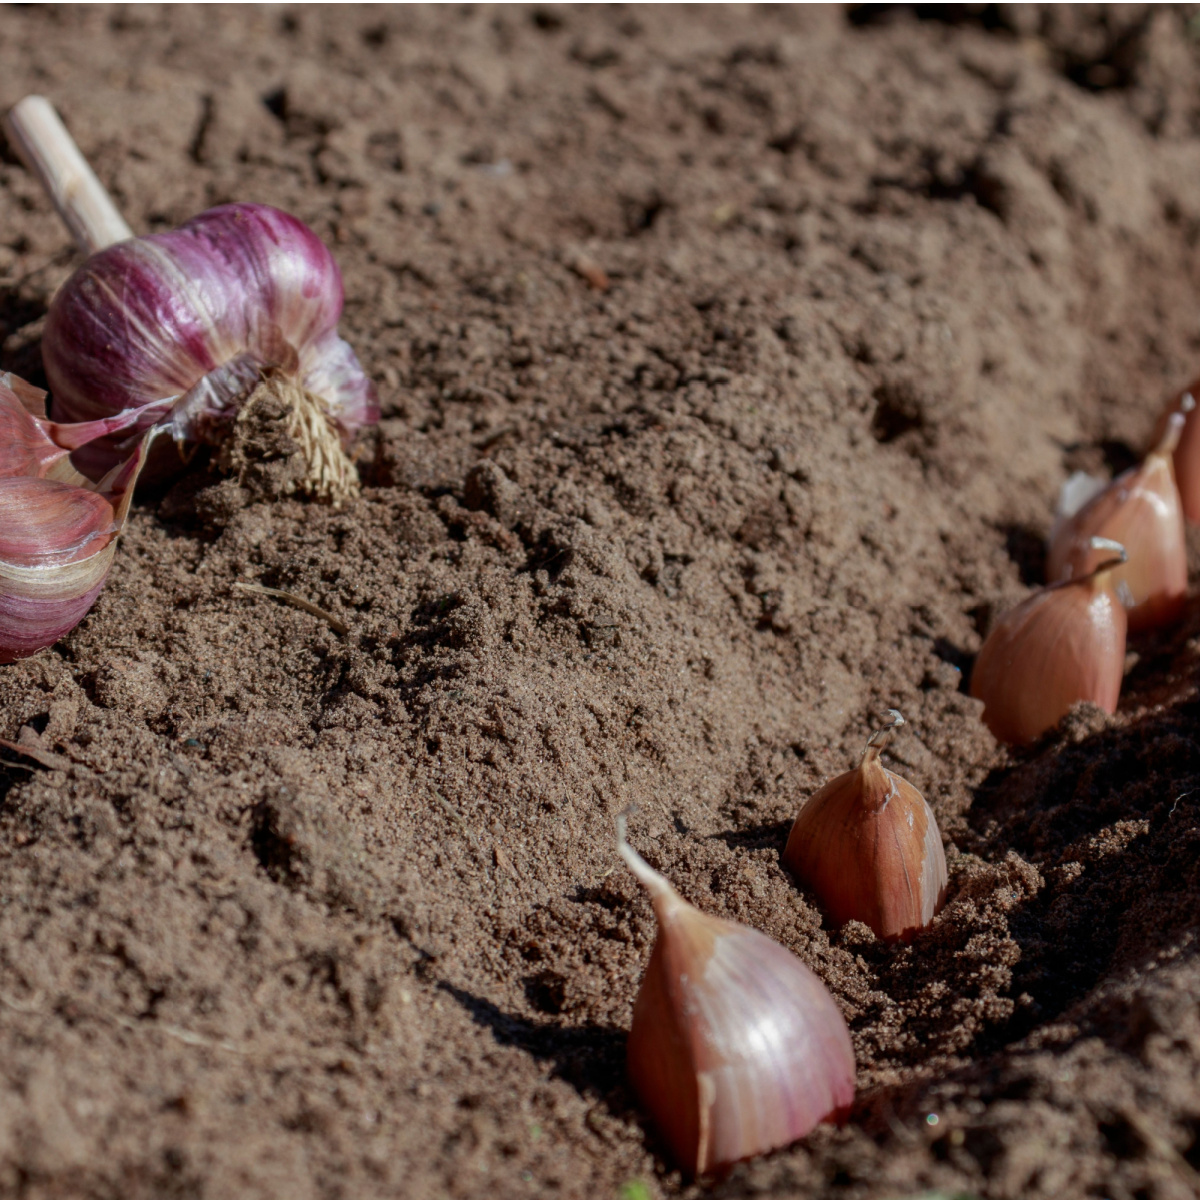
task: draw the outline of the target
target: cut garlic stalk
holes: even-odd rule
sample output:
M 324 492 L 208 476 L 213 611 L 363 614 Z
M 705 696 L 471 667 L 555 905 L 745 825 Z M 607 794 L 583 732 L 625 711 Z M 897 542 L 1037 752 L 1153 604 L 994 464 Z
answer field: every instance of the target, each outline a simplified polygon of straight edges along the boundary
M 860 920 L 884 940 L 906 940 L 930 924 L 944 900 L 948 879 L 944 850 L 934 815 L 920 792 L 906 780 L 883 767 L 879 759 L 883 747 L 904 719 L 896 709 L 888 711 L 889 723 L 871 736 L 858 767 L 831 780 L 809 799 L 795 820 L 783 856 L 784 866 L 813 891 L 835 925 Z
M 686 901 L 626 843 L 624 817 L 618 818 L 618 852 L 650 894 L 658 923 L 658 934 L 635 1006 L 628 1044 L 629 1073 L 634 1087 L 678 1164 L 690 1173 L 705 1174 L 787 1144 L 808 1134 L 819 1122 L 844 1114 L 854 1098 L 854 1053 L 844 1019 L 826 988 L 802 962 L 778 943 L 748 927 L 702 913 Z

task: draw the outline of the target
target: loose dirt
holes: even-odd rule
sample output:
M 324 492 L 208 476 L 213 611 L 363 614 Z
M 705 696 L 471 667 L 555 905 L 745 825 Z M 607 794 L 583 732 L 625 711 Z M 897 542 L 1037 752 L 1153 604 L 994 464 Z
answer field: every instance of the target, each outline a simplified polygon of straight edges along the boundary
M 1199 608 L 1175 631 L 1134 644 L 1119 714 L 1079 709 L 1034 749 L 1012 754 L 987 734 L 963 683 L 991 616 L 1037 584 L 1057 487 L 1074 468 L 1120 469 L 1139 453 L 1167 396 L 1200 370 L 1200 34 L 1194 9 L 955 6 L 938 22 L 901 9 L 216 8 L 9 8 L 0 13 L 0 103 L 37 91 L 52 98 L 135 230 L 158 231 L 229 199 L 268 202 L 298 214 L 333 245 L 347 280 L 344 332 L 379 385 L 385 418 L 359 448 L 364 494 L 338 511 L 282 494 L 267 459 L 226 478 L 198 460 L 172 486 L 142 492 L 107 587 L 83 625 L 52 649 L 0 672 L 0 735 L 36 749 L 40 760 L 4 752 L 0 807 L 0 1194 L 24 1197 L 791 1197 L 1186 1198 L 1200 1190 L 1200 968 L 1196 939 L 1200 887 Z M 641 1120 L 623 1075 L 624 1034 L 655 930 L 648 902 L 614 855 L 614 815 L 635 803 L 631 840 L 700 907 L 759 927 L 792 948 L 824 978 L 850 1022 L 859 1063 L 859 1103 L 850 1123 L 700 1185 L 680 1179 Z M 778 862 L 791 819 L 819 783 L 851 765 L 884 707 L 908 719 L 888 758 L 932 803 L 947 843 L 951 898 L 934 928 L 907 947 L 879 945 L 862 926 L 833 932 Z M 36 184 L 6 150 L 0 162 L 0 365 L 43 385 L 38 340 L 49 297 L 80 261 Z M 250 590 L 241 581 L 294 593 L 349 628 Z

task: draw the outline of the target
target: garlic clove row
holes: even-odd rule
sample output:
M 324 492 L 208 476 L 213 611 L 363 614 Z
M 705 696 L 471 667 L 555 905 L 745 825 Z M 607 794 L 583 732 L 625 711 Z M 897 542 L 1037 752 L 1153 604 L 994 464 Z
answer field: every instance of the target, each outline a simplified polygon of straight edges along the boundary
M 628 1043 L 628 1065 L 632 1085 L 680 1167 L 696 1175 L 712 1172 L 802 1138 L 820 1122 L 841 1115 L 854 1100 L 854 1053 L 843 1017 L 823 984 L 803 963 L 778 943 L 751 928 L 703 913 L 683 900 L 667 880 L 647 864 L 625 841 L 624 818 L 618 818 L 620 855 L 650 893 L 658 924 L 658 935 L 636 1002 Z
M 971 678 L 971 695 L 984 702 L 983 720 L 998 739 L 1011 744 L 1028 744 L 1058 723 L 1075 703 L 1088 700 L 1110 713 L 1115 712 L 1124 672 L 1127 622 L 1126 609 L 1116 592 L 1115 570 L 1127 560 L 1123 546 L 1094 536 L 1090 547 L 1109 556 L 1085 575 L 1040 589 L 1000 618 L 980 649 Z
M 1046 577 L 1052 582 L 1088 575 L 1109 551 L 1092 547 L 1093 537 L 1119 543 L 1128 549 L 1128 561 L 1112 571 L 1112 581 L 1128 610 L 1128 629 L 1135 632 L 1169 623 L 1181 617 L 1186 598 L 1187 570 L 1183 506 L 1175 479 L 1173 457 L 1185 425 L 1185 414 L 1176 411 L 1167 418 L 1158 442 L 1140 465 L 1125 472 L 1083 505 L 1073 516 L 1057 525 L 1049 542 Z
M 783 856 L 783 865 L 801 882 L 811 888 L 834 925 L 853 920 L 864 922 L 883 940 L 908 940 L 931 923 L 944 901 L 948 882 L 946 859 L 934 814 L 920 792 L 902 777 L 884 768 L 879 759 L 884 744 L 905 719 L 895 710 L 889 710 L 889 723 L 871 736 L 858 767 L 829 781 L 807 801 L 793 824 Z
M 107 576 L 150 436 L 146 438 L 97 485 L 74 471 L 68 456 L 75 444 L 112 431 L 110 422 L 100 422 L 89 430 L 48 421 L 35 415 L 40 405 L 36 390 L 8 375 L 0 379 L 0 509 L 6 517 L 0 529 L 0 662 L 10 662 L 48 646 L 76 625 L 90 609 Z

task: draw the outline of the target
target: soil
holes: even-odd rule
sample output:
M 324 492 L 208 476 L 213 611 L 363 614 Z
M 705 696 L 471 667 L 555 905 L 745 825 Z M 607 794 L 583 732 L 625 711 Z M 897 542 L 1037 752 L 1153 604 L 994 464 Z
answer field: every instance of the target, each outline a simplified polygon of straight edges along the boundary
M 1133 644 L 1118 714 L 1081 707 L 1029 751 L 997 746 L 963 684 L 990 618 L 1042 580 L 1042 546 L 1060 484 L 1075 468 L 1118 470 L 1139 454 L 1165 400 L 1200 369 L 1200 17 L 1192 8 L 968 6 L 872 9 L 7 7 L 0 15 L 0 102 L 49 95 L 136 231 L 162 230 L 225 200 L 265 201 L 298 214 L 332 244 L 346 277 L 344 332 L 379 385 L 385 417 L 358 447 L 363 496 L 338 509 L 279 493 L 266 470 L 227 479 L 199 460 L 171 487 L 142 490 L 105 591 L 81 626 L 52 649 L 0 671 L 0 734 L 35 754 L 4 753 L 0 807 L 0 1195 L 27 1197 L 788 1197 L 1187 1198 L 1200 1192 L 1200 870 L 1200 606 L 1178 628 Z M 649 903 L 614 854 L 614 817 L 632 804 L 631 841 L 699 907 L 766 930 L 819 972 L 851 1024 L 859 1095 L 851 1121 L 713 1180 L 687 1181 L 666 1160 L 624 1080 L 624 1035 L 655 931 Z M 930 800 L 948 848 L 950 899 L 931 931 L 898 948 L 853 925 L 836 932 L 779 866 L 790 820 L 819 784 L 851 765 L 886 707 L 909 721 L 887 756 Z M 0 161 L 0 365 L 44 386 L 38 342 L 49 298 L 80 260 L 39 189 L 7 149 Z M 332 623 L 237 582 L 288 590 L 336 619 Z

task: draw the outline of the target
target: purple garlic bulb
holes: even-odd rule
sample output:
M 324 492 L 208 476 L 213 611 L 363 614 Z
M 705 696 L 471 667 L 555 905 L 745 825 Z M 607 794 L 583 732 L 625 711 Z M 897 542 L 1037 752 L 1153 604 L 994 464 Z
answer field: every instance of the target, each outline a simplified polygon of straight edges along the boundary
M 96 440 L 74 456 L 78 466 L 97 477 L 125 458 L 143 431 L 159 425 L 180 443 L 219 443 L 255 389 L 266 385 L 289 405 L 289 432 L 299 444 L 309 465 L 304 490 L 337 502 L 357 492 L 358 478 L 347 451 L 356 431 L 380 418 L 375 391 L 349 345 L 336 334 L 344 300 L 341 274 L 329 250 L 303 222 L 266 204 L 238 203 L 207 210 L 174 231 L 117 242 L 92 255 L 56 295 L 48 312 L 42 352 L 58 419 L 79 422 L 129 415 L 128 431 Z

